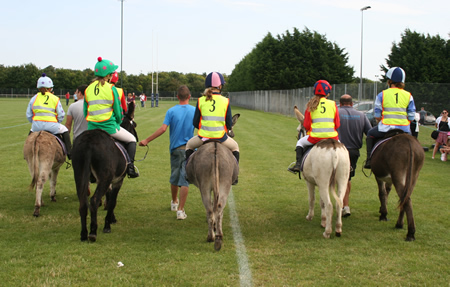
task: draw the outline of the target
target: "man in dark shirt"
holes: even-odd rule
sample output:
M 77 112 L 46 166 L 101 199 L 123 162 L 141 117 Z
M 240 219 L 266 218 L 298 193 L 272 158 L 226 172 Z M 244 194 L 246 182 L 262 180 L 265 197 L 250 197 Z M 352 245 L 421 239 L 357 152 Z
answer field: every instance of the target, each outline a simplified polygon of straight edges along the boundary
M 351 170 L 347 188 L 343 201 L 344 207 L 341 214 L 345 217 L 350 216 L 349 199 L 349 195 L 351 188 L 351 177 L 355 176 L 356 165 L 360 154 L 359 150 L 362 146 L 363 134 L 366 134 L 372 128 L 368 119 L 364 113 L 356 110 L 353 107 L 352 97 L 345 93 L 340 99 L 339 115 L 341 124 L 339 128 L 338 127 L 339 140 L 345 145 L 349 152 L 350 160 L 352 169 Z

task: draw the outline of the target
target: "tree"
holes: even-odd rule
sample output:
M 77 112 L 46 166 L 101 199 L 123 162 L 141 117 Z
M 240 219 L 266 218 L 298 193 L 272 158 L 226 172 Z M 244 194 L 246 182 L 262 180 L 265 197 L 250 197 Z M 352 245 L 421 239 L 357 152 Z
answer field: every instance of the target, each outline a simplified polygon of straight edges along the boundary
M 387 66 L 381 65 L 381 68 L 385 73 L 389 67 L 401 67 L 405 70 L 407 82 L 432 83 L 448 83 L 450 80 L 450 49 L 449 40 L 445 41 L 439 35 L 433 36 L 421 34 L 407 29 L 401 36 L 401 41 L 397 44 L 394 42 L 391 49 L 391 52 L 386 60 Z
M 313 32 L 306 28 L 301 32 L 295 27 L 293 33 L 288 31 L 283 35 L 278 35 L 275 39 L 269 32 L 258 45 L 238 63 L 229 78 L 230 82 L 228 87 L 229 91 L 258 90 L 291 89 L 312 86 L 318 79 L 325 79 L 332 83 L 346 83 L 351 82 L 354 72 L 353 68 L 348 65 L 348 54 L 336 44 L 327 41 L 326 37 L 314 31 Z

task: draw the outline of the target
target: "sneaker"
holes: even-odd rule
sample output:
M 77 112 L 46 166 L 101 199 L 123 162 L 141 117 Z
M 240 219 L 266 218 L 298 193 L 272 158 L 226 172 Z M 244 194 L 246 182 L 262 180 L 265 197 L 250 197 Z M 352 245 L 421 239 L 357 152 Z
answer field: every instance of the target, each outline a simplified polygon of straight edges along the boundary
M 184 210 L 178 210 L 177 213 L 177 220 L 183 220 L 187 218 L 187 216 Z
M 175 202 L 171 201 L 171 211 L 177 211 L 178 207 L 178 203 L 173 203 Z
M 350 209 L 349 206 L 345 206 L 342 210 L 342 215 L 343 217 L 347 217 L 351 215 Z

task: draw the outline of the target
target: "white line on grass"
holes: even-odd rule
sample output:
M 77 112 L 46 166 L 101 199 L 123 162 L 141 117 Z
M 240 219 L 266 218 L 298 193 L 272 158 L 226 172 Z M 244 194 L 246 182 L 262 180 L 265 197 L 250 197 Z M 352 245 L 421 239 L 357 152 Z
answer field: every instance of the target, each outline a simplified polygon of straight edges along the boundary
M 230 211 L 230 217 L 234 240 L 236 247 L 236 254 L 238 262 L 239 268 L 240 286 L 252 286 L 252 276 L 250 268 L 249 269 L 248 259 L 244 242 L 239 223 L 238 217 L 235 206 L 234 198 L 232 189 L 231 188 L 228 198 L 228 203 Z
M 21 124 L 12 126 L 4 127 L 0 127 L 0 131 L 2 129 L 6 129 L 16 127 L 31 124 L 29 123 L 23 123 L 25 124 Z

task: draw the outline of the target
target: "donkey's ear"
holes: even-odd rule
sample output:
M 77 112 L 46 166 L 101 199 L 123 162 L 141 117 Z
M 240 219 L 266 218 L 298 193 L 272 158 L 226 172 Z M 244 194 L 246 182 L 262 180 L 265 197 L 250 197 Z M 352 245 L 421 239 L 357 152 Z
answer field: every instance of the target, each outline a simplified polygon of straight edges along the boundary
M 297 107 L 298 106 L 294 106 L 294 111 L 297 118 L 300 123 L 303 123 L 304 119 L 304 115 L 301 113 Z
M 232 126 L 234 126 L 239 118 L 240 116 L 239 112 L 238 114 L 233 115 L 232 120 Z

